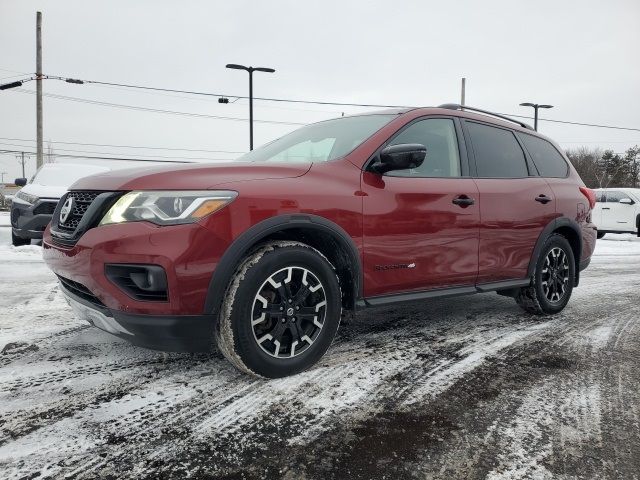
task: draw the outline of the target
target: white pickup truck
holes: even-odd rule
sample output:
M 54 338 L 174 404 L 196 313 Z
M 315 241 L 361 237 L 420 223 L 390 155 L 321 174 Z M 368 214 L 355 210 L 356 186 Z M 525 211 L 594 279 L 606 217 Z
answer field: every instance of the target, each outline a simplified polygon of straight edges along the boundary
M 607 188 L 605 189 L 596 189 L 596 205 L 592 213 L 592 221 L 597 226 L 598 232 L 598 238 L 602 238 L 606 233 L 635 233 L 640 236 L 639 230 L 640 224 L 640 188 Z

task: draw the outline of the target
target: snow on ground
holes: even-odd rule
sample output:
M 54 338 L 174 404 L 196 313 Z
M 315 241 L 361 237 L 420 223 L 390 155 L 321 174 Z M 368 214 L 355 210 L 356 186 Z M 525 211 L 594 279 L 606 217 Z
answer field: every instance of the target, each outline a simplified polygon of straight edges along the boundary
M 636 478 L 640 469 L 640 401 L 638 397 L 640 350 L 640 239 L 627 235 L 608 235 L 598 242 L 594 258 L 566 310 L 555 317 L 536 318 L 522 313 L 511 299 L 489 294 L 367 311 L 343 327 L 326 357 L 312 370 L 287 379 L 260 381 L 237 372 L 219 355 L 170 354 L 137 348 L 76 320 L 62 298 L 52 274 L 42 265 L 40 246 L 11 247 L 9 228 L 0 227 L 0 430 L 0 478 L 96 478 L 220 477 L 231 478 Z
M 10 226 L 10 213 L 7 211 L 0 211 L 0 227 L 6 227 Z

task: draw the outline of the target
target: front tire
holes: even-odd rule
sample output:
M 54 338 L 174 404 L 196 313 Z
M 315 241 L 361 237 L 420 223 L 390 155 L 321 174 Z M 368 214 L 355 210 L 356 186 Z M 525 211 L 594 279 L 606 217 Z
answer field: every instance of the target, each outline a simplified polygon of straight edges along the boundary
M 563 235 L 553 234 L 546 240 L 536 264 L 536 268 L 533 277 L 532 284 L 528 287 L 521 288 L 516 295 L 515 299 L 519 306 L 528 312 L 536 315 L 555 314 L 563 310 L 570 299 L 575 281 L 576 266 L 573 251 L 568 241 Z
M 228 360 L 241 371 L 268 378 L 278 378 L 301 372 L 316 363 L 325 353 L 331 344 L 339 325 L 341 313 L 341 293 L 336 274 L 331 264 L 321 253 L 309 246 L 298 242 L 282 241 L 263 245 L 245 259 L 236 271 L 225 296 L 215 334 L 219 349 Z

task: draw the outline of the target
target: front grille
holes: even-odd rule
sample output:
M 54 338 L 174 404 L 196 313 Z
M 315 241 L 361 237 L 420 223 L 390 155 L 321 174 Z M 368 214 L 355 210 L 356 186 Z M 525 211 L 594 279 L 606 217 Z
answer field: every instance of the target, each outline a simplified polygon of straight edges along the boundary
M 58 275 L 59 280 L 64 289 L 77 296 L 89 302 L 98 307 L 105 308 L 105 305 L 100 301 L 98 297 L 93 294 L 89 289 L 80 283 L 66 278 Z
M 57 202 L 52 202 L 46 201 L 48 202 L 43 202 L 38 205 L 33 211 L 34 215 L 46 214 L 47 215 L 52 215 L 57 205 Z
M 71 232 L 75 231 L 87 210 L 96 197 L 102 193 L 101 191 L 72 191 L 67 194 L 66 199 L 70 198 L 74 198 L 74 202 L 75 204 L 73 210 L 68 217 L 65 223 L 59 221 L 57 227 L 61 231 Z
M 97 226 L 101 219 L 123 193 L 118 191 L 93 191 L 70 191 L 61 198 L 51 219 L 51 234 L 53 242 L 59 245 L 67 247 L 74 246 L 86 231 Z M 69 198 L 74 200 L 72 210 L 67 212 Z M 64 210 L 67 214 L 64 223 L 61 222 L 60 213 Z

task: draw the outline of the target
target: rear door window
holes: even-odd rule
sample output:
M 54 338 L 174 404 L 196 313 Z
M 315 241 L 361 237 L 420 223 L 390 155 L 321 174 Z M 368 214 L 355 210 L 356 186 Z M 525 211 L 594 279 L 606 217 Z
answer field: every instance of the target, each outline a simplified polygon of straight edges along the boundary
M 526 134 L 519 134 L 520 138 L 533 161 L 541 176 L 546 177 L 565 178 L 568 173 L 568 165 L 562 156 L 551 143 L 541 138 Z
M 509 130 L 472 122 L 466 121 L 467 129 L 470 135 L 476 162 L 477 176 L 487 178 L 518 178 L 527 177 L 529 174 L 524 153 L 513 133 Z

